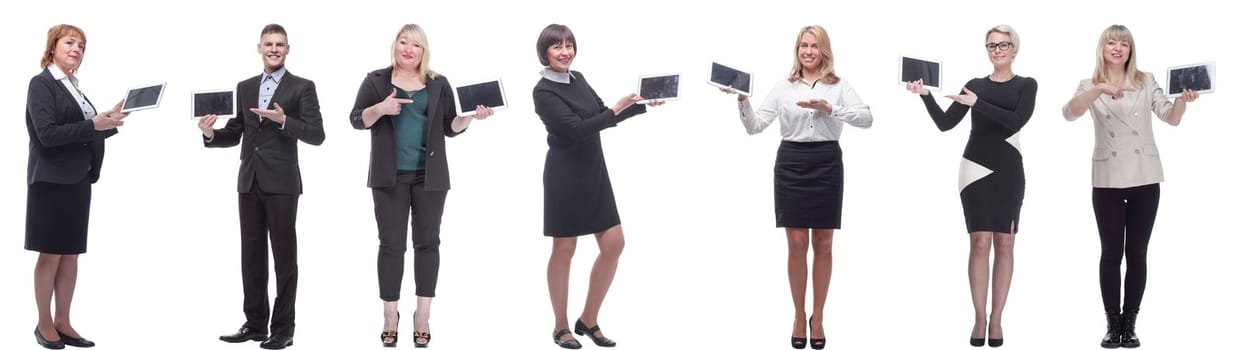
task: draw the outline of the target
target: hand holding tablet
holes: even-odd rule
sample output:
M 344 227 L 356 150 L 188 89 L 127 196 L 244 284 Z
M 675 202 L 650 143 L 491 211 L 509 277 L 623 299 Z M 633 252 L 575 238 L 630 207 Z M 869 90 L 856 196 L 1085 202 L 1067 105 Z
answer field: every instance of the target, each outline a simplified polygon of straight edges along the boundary
M 732 92 L 740 94 L 744 96 L 751 96 L 752 80 L 752 74 L 728 66 L 713 62 L 711 68 L 710 81 L 709 79 L 708 84 L 718 87 L 726 92 Z
M 455 107 L 458 116 L 472 116 L 478 119 L 484 119 L 493 114 L 493 110 L 505 109 L 507 105 L 502 83 L 500 79 L 491 79 L 484 81 L 462 85 L 456 87 L 457 103 Z
M 650 103 L 656 101 L 660 102 L 665 101 L 675 100 L 679 98 L 679 83 L 680 77 L 678 73 L 669 74 L 649 75 L 640 77 L 638 90 L 641 100 L 636 102 L 641 104 Z
M 209 115 L 213 115 L 220 118 L 231 118 L 235 115 L 234 94 L 233 90 L 211 90 L 209 91 L 196 91 L 191 94 L 191 104 L 193 112 L 190 118 L 200 118 Z
M 1185 94 L 1185 91 L 1191 91 L 1198 94 L 1210 93 L 1214 91 L 1214 85 L 1216 78 L 1215 65 L 1212 61 L 1207 63 L 1201 63 L 1171 67 L 1167 69 L 1168 83 L 1167 92 L 1170 97 L 1178 97 Z M 1194 95 L 1188 101 L 1195 100 Z
M 123 100 L 120 112 L 127 113 L 140 110 L 151 109 L 158 107 L 163 95 L 165 83 L 160 83 L 144 85 L 128 89 L 125 99 Z
M 899 81 L 901 85 L 906 85 L 909 91 L 922 95 L 928 94 L 927 90 L 941 91 L 942 83 L 942 64 L 940 61 L 903 55 L 901 55 L 899 65 Z

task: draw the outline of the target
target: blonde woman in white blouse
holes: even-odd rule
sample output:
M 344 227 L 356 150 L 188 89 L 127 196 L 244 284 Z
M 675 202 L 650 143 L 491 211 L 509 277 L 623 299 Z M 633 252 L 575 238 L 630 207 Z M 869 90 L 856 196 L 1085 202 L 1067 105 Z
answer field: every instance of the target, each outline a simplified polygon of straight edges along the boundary
M 749 100 L 743 95 L 738 95 L 740 118 L 749 135 L 760 133 L 778 119 L 783 140 L 779 147 L 774 170 L 774 182 L 776 226 L 785 229 L 788 242 L 788 274 L 795 311 L 791 343 L 793 348 L 800 349 L 806 346 L 805 328 L 809 328 L 808 342 L 815 350 L 824 348 L 825 340 L 822 314 L 832 272 L 832 243 L 834 230 L 840 229 L 844 179 L 842 155 L 838 140 L 845 124 L 867 129 L 873 123 L 870 111 L 847 81 L 837 76 L 834 69 L 835 59 L 827 33 L 820 25 L 804 26 L 798 33 L 794 53 L 794 63 L 788 78 L 777 82 L 760 107 L 755 110 Z M 807 255 L 810 242 L 813 248 L 813 314 L 806 319 L 805 310 L 806 285 L 808 280 Z M 734 93 L 730 88 L 723 92 Z

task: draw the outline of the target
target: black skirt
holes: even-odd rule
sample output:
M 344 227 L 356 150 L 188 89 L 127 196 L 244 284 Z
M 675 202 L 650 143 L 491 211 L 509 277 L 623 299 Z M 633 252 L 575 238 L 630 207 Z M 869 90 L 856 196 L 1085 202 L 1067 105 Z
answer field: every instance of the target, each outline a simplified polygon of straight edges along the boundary
M 26 220 L 25 249 L 42 253 L 68 255 L 86 253 L 91 193 L 91 185 L 89 181 L 83 181 L 76 184 L 58 184 L 38 182 L 28 186 Z
M 841 212 L 843 193 L 844 172 L 841 150 L 837 141 L 815 142 L 799 142 L 783 141 L 778 150 L 774 172 L 776 227 L 796 228 L 841 229 Z

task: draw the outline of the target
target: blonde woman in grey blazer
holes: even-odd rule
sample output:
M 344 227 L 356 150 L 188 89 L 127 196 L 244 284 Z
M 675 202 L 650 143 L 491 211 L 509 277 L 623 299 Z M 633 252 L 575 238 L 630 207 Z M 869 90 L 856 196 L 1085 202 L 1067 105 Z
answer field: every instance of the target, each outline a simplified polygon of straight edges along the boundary
M 1193 102 L 1199 95 L 1194 91 L 1188 90 L 1171 102 L 1151 74 L 1136 69 L 1136 46 L 1130 30 L 1123 25 L 1112 25 L 1102 32 L 1098 42 L 1095 71 L 1092 78 L 1081 81 L 1075 95 L 1063 108 L 1064 117 L 1069 121 L 1077 120 L 1087 110 L 1094 120 L 1095 142 L 1092 158 L 1093 205 L 1102 247 L 1099 272 L 1103 303 L 1107 319 L 1107 332 L 1101 343 L 1103 348 L 1132 347 L 1141 346 L 1133 328 L 1146 283 L 1146 253 L 1157 211 L 1163 174 L 1158 149 L 1153 138 L 1152 115 L 1173 126 L 1180 124 L 1187 102 Z M 1122 284 L 1122 273 L 1118 270 L 1125 255 L 1127 261 L 1126 284 Z M 1124 289 L 1124 303 L 1120 309 L 1120 286 Z

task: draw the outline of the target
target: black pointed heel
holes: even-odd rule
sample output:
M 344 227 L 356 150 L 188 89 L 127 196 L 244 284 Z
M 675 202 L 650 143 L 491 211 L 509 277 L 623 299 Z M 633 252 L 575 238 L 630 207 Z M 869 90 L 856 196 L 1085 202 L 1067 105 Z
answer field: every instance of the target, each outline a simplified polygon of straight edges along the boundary
M 596 338 L 595 333 L 601 331 L 598 325 L 591 327 L 587 327 L 579 318 L 575 324 L 575 333 L 578 335 L 586 336 L 592 340 L 598 347 L 613 347 L 617 344 L 612 340 L 604 336 Z

